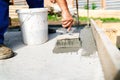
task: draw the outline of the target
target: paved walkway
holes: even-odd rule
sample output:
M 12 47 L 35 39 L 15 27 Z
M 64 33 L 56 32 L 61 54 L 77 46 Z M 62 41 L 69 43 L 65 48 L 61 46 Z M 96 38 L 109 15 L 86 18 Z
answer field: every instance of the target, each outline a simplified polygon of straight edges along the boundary
M 53 49 L 55 45 L 56 40 L 56 36 L 59 34 L 50 34 L 49 36 L 49 40 L 45 43 L 41 45 L 32 46 L 24 45 L 22 41 L 21 32 L 19 31 L 13 31 L 11 32 L 7 32 L 5 36 L 5 43 L 14 50 L 17 54 L 16 56 L 10 59 L 0 61 L 0 80 L 104 80 L 103 77 L 103 75 L 100 63 L 97 53 L 97 51 L 92 54 L 88 56 L 80 55 L 82 54 L 84 50 L 82 49 L 80 49 L 78 53 L 74 52 L 75 53 L 68 53 L 56 54 L 52 52 Z

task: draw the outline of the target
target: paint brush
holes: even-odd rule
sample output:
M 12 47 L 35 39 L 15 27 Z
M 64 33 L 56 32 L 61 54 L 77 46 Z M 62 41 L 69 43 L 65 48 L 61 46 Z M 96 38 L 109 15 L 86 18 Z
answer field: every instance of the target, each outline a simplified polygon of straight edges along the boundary
M 73 52 L 77 52 L 81 46 L 81 43 L 79 33 L 77 29 L 75 28 L 71 28 L 71 29 L 68 33 L 67 29 L 63 28 L 60 28 L 55 31 L 61 34 L 59 35 L 58 35 L 56 44 L 54 49 L 53 50 L 54 53 L 62 53 Z

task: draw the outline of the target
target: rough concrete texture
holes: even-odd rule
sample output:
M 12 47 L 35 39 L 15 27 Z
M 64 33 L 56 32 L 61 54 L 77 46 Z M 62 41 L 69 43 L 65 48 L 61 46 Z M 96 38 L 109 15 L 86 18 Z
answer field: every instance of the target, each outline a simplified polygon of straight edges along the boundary
M 91 26 L 86 26 L 82 29 L 81 29 L 80 33 L 80 37 L 82 45 L 82 49 L 81 47 L 82 53 L 80 53 L 84 56 L 89 56 L 95 53 L 97 50 L 95 42 L 92 31 L 90 27 Z
M 80 51 L 77 53 L 71 53 L 57 54 L 53 54 L 53 52 L 52 51 L 55 45 L 57 33 L 49 35 L 49 39 L 46 43 L 39 45 L 35 45 L 31 46 L 27 45 L 24 45 L 22 41 L 21 32 L 19 31 L 15 31 L 13 32 L 7 32 L 5 36 L 5 44 L 12 48 L 17 54 L 17 55 L 10 59 L 4 60 L 0 60 L 0 80 L 104 80 L 102 71 L 99 59 L 97 53 L 97 51 L 92 54 L 88 56 L 83 56 L 81 55 L 82 51 L 80 48 Z M 86 36 L 85 34 L 84 36 Z M 91 48 L 90 46 L 89 48 Z
M 71 39 L 66 39 L 62 40 L 64 39 L 60 40 L 57 40 L 55 48 L 53 49 L 53 53 L 63 53 L 74 52 L 78 52 L 78 50 L 79 50 L 81 46 L 80 41 L 78 38 L 73 39 L 75 38 Z

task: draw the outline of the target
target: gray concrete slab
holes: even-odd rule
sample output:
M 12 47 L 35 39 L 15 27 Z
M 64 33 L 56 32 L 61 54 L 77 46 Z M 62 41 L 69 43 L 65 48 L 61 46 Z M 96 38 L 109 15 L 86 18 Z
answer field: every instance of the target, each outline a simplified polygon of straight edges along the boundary
M 83 49 L 80 49 L 79 52 L 67 53 L 58 54 L 54 54 L 52 51 L 55 45 L 57 38 L 56 40 L 56 36 L 59 34 L 49 34 L 49 39 L 46 43 L 39 45 L 35 45 L 31 46 L 23 44 L 22 40 L 21 33 L 20 31 L 14 31 L 10 32 L 7 32 L 5 36 L 5 44 L 7 45 L 14 50 L 17 54 L 15 57 L 5 60 L 0 60 L 0 80 L 104 80 L 104 76 L 102 71 L 100 62 L 98 56 L 97 51 L 92 54 L 88 56 L 82 56 Z

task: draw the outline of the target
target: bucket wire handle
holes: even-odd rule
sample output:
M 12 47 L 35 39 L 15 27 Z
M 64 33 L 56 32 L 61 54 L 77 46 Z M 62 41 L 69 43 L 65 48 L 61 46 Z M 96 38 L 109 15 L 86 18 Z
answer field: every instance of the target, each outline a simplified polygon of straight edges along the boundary
M 22 21 L 21 26 L 23 26 L 25 22 L 29 20 L 33 15 L 32 11 L 30 11 L 30 15 L 28 16 Z

